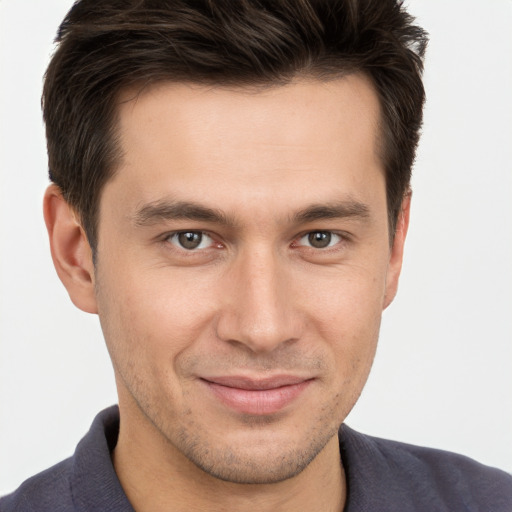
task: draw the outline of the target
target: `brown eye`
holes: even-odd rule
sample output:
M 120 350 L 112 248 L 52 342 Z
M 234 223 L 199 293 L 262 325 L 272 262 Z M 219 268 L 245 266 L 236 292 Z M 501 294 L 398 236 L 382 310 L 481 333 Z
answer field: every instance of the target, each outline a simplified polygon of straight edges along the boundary
M 211 245 L 212 242 L 211 237 L 204 233 L 199 231 L 190 231 L 188 232 L 181 232 L 175 233 L 168 238 L 169 242 L 181 249 L 189 250 L 190 251 L 200 249 L 204 249 Z
M 181 246 L 186 249 L 190 250 L 191 249 L 195 249 L 201 244 L 202 238 L 202 234 L 194 232 L 188 232 L 184 233 L 178 233 L 178 240 Z
M 332 233 L 323 231 L 318 231 L 316 232 L 312 232 L 307 235 L 309 246 L 319 249 L 322 249 L 330 246 L 332 239 Z

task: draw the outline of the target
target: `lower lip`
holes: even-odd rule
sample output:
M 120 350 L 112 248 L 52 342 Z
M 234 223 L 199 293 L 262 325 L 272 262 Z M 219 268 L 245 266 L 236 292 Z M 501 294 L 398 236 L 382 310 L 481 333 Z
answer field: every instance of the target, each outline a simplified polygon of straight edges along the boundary
M 280 411 L 296 399 L 310 384 L 312 380 L 307 380 L 295 384 L 283 386 L 276 388 L 261 390 L 250 390 L 230 387 L 218 384 L 208 381 L 203 381 L 221 402 L 240 413 L 256 415 L 269 415 Z

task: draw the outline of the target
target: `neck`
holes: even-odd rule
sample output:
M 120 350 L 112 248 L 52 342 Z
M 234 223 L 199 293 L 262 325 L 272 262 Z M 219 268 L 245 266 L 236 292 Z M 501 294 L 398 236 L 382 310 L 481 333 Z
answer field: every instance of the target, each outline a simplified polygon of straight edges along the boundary
M 206 473 L 190 461 L 156 431 L 153 425 L 143 427 L 140 422 L 147 423 L 142 419 L 122 416 L 118 442 L 113 455 L 113 463 L 122 486 L 136 512 L 210 512 L 239 511 L 284 512 L 300 510 L 304 512 L 339 512 L 343 510 L 346 496 L 346 481 L 340 458 L 338 438 L 334 436 L 317 456 L 301 473 L 285 481 L 269 484 L 239 484 L 220 480 Z

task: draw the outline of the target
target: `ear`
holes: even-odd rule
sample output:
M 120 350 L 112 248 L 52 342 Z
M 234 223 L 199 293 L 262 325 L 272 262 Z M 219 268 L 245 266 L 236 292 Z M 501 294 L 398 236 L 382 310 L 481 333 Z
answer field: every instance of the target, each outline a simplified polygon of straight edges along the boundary
M 48 232 L 52 258 L 58 275 L 67 290 L 72 302 L 80 309 L 89 313 L 97 313 L 97 308 L 94 287 L 94 268 L 91 249 L 84 231 L 75 212 L 63 197 L 59 188 L 55 185 L 49 185 L 44 196 L 43 205 L 44 218 Z
M 390 253 L 390 257 L 386 279 L 386 290 L 384 300 L 383 309 L 387 308 L 394 298 L 397 292 L 398 284 L 402 266 L 403 256 L 405 241 L 409 224 L 411 197 L 412 193 L 410 190 L 405 196 L 402 202 L 401 209 L 398 217 L 393 244 Z

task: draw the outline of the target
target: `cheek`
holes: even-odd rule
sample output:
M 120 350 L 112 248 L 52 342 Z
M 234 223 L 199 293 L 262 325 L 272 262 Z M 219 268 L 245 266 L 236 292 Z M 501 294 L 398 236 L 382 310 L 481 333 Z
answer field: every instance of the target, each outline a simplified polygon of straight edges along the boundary
M 327 279 L 323 282 L 317 280 L 316 293 L 309 296 L 309 320 L 327 343 L 336 371 L 334 375 L 340 386 L 362 386 L 365 382 L 375 355 L 381 320 L 383 299 L 385 288 L 385 277 L 383 273 L 375 274 L 362 270 L 332 279 Z
M 106 269 L 99 275 L 98 296 L 99 314 L 106 341 L 115 363 L 137 366 L 151 367 L 153 375 L 159 368 L 168 368 L 179 354 L 189 348 L 200 336 L 211 316 L 211 309 L 205 299 L 208 295 L 208 284 L 178 278 L 166 269 L 143 273 L 140 269 L 129 271 L 118 267 L 115 272 Z
M 383 307 L 383 298 L 385 294 L 385 268 L 382 264 L 381 268 L 368 270 L 368 267 L 357 267 L 346 268 L 323 275 L 314 275 L 309 287 L 310 291 L 303 306 L 305 311 L 310 311 L 315 318 L 326 328 L 336 333 L 358 337 L 366 332 L 375 335 L 378 330 Z

